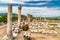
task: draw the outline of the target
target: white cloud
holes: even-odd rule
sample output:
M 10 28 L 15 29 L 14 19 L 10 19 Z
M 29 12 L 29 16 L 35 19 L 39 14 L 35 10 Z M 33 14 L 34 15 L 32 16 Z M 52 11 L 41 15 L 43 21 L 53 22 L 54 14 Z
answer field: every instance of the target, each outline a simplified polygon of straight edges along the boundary
M 29 8 L 25 7 L 24 7 L 22 11 L 23 15 L 24 14 L 28 13 L 33 15 L 36 16 L 49 16 L 47 17 L 52 16 L 60 16 L 60 10 L 55 10 L 58 8 L 53 8 L 41 7 L 42 8 L 34 7 L 27 7 Z M 23 13 L 23 11 L 24 11 L 24 12 Z
M 7 12 L 7 7 L 0 7 L 0 13 L 4 13 Z
M 46 4 L 51 1 L 53 0 L 0 0 L 0 3 L 12 3 L 23 4 L 27 4 L 23 2 L 28 1 L 49 1 L 45 3 L 40 3 L 36 5 L 42 4 L 40 5 Z M 30 3 L 30 5 L 31 5 L 31 4 Z M 35 5 L 35 4 L 34 3 L 34 5 Z
M 22 4 L 23 2 L 22 1 L 12 0 L 0 0 L 1 3 L 17 3 Z
M 8 7 L 7 6 L 5 7 L 0 7 L 0 13 L 7 13 L 8 11 Z M 18 9 L 17 11 L 17 7 L 12 7 L 12 11 L 13 13 L 17 13 Z
M 59 8 L 57 7 L 58 8 L 53 8 L 41 7 L 23 7 L 21 12 L 22 14 L 27 15 L 27 13 L 31 14 L 35 16 L 49 16 L 47 17 L 52 16 L 60 16 L 60 10 L 56 10 Z M 0 7 L 0 13 L 3 13 L 1 12 L 5 13 L 9 10 L 6 10 L 9 8 L 6 7 Z M 14 6 L 12 11 L 14 12 L 12 13 L 17 13 L 18 10 L 16 6 Z

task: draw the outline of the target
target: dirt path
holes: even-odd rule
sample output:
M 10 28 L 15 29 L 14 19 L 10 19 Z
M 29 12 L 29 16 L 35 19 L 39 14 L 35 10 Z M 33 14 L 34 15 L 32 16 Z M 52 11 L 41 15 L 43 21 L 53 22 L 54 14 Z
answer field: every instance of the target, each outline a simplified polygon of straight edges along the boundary
M 55 37 L 50 36 L 52 35 L 40 34 L 36 34 L 32 33 L 31 37 L 35 39 L 33 40 L 55 40 Z
M 14 39 L 17 40 L 24 40 L 23 36 L 24 32 L 23 30 L 20 34 L 19 32 L 19 35 Z
M 31 33 L 31 36 L 32 40 L 60 40 L 60 33 L 59 35 L 49 34 L 43 34 Z M 16 40 L 24 40 L 23 36 L 24 32 L 23 30 L 15 39 Z
M 7 31 L 6 33 L 7 29 L 5 28 L 1 29 L 0 30 L 0 40 L 5 34 L 6 36 Z
M 41 34 L 35 33 L 31 33 L 31 36 L 32 40 L 60 40 L 60 34 L 56 35 L 52 35 L 48 34 L 49 35 L 45 34 Z M 23 36 L 24 32 L 23 30 L 20 34 L 19 32 L 19 35 L 14 39 L 17 40 L 24 40 Z M 2 28 L 4 29 L 0 29 L 0 38 L 2 38 L 5 34 L 6 36 L 6 28 Z

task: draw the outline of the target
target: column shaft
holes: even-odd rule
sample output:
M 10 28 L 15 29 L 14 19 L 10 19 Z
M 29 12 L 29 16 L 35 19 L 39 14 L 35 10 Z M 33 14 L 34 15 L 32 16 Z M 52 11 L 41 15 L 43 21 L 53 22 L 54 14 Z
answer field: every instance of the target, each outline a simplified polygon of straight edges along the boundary
M 20 28 L 21 16 L 21 8 L 22 7 L 18 6 L 18 27 Z
M 12 32 L 12 5 L 9 4 L 8 6 L 8 10 L 7 19 L 7 34 L 8 40 L 13 40 L 12 37 L 13 37 Z

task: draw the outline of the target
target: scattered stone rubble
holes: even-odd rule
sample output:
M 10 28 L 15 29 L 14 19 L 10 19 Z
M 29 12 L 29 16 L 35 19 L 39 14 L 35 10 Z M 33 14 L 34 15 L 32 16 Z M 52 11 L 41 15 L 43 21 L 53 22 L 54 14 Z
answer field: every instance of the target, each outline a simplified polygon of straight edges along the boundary
M 29 25 L 29 27 L 31 33 L 29 33 L 25 32 L 24 37 L 30 37 L 31 34 L 32 33 L 36 33 L 49 34 L 60 34 L 60 32 L 58 32 L 54 30 L 46 30 L 49 28 L 60 28 L 60 26 L 59 25 L 55 27 L 53 26 L 47 25 L 50 23 L 46 22 L 40 22 L 34 21 L 36 22 L 33 21 L 29 23 L 29 24 L 27 23 L 29 22 L 22 23 L 24 22 L 19 23 L 21 24 L 21 28 L 24 24 L 27 24 Z M 15 23 L 14 25 L 13 23 L 13 29 L 12 27 L 13 34 L 14 39 L 22 30 L 22 29 L 17 28 L 17 23 Z M 1 40 L 6 40 L 7 36 L 6 34 Z

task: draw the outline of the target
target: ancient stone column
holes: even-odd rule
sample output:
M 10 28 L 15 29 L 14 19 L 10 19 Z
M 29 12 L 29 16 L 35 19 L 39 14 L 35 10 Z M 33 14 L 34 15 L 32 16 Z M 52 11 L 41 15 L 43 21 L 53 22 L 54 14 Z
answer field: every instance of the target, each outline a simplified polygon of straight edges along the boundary
M 46 28 L 48 24 L 46 17 L 44 17 L 44 27 Z
M 44 17 L 44 21 L 47 21 L 46 17 Z
M 32 20 L 32 15 L 28 14 L 27 13 L 28 21 L 29 22 L 33 21 Z
M 39 21 L 41 21 L 41 18 L 39 17 L 36 19 Z
M 18 6 L 18 27 L 20 28 L 21 16 L 21 6 Z
M 12 28 L 12 5 L 8 4 L 8 9 L 7 20 L 7 34 L 8 40 L 13 40 Z

